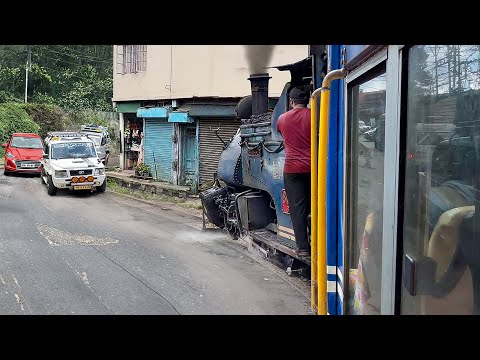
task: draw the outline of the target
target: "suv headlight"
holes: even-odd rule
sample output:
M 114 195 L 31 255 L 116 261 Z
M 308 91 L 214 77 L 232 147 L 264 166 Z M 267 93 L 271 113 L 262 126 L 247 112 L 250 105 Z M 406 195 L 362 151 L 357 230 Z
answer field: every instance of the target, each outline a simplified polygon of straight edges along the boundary
M 104 175 L 105 173 L 105 169 L 103 168 L 98 168 L 96 169 L 95 170 L 95 175 Z
M 9 151 L 7 151 L 6 154 L 7 157 L 13 159 L 15 156 Z
M 67 176 L 67 171 L 65 170 L 56 170 L 55 173 L 55 177 L 58 178 L 66 178 Z

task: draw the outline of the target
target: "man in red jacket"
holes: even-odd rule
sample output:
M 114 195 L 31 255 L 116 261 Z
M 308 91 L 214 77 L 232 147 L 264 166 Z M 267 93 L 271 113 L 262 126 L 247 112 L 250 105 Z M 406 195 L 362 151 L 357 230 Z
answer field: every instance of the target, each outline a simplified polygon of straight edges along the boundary
M 310 111 L 307 107 L 309 100 L 308 94 L 298 88 L 293 88 L 290 93 L 290 106 L 292 109 L 280 116 L 277 125 L 277 130 L 281 133 L 284 140 L 285 150 L 284 178 L 285 188 L 289 204 L 291 218 L 297 245 L 297 256 L 302 257 L 309 256 L 310 246 L 308 240 L 307 228 L 308 216 L 310 212 L 310 197 L 311 191 L 310 184 L 311 174 L 310 151 Z

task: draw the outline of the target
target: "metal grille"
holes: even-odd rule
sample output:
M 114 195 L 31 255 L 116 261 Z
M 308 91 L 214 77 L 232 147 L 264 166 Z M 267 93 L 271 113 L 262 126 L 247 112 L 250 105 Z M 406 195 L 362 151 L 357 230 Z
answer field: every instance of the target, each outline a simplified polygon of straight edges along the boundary
M 70 175 L 72 176 L 91 175 L 93 170 L 91 169 L 87 169 L 89 170 L 70 170 Z
M 117 45 L 116 62 L 116 70 L 117 74 L 121 74 L 136 73 L 146 71 L 147 53 L 147 45 Z
M 240 125 L 240 120 L 234 119 L 200 119 L 199 126 L 199 181 L 200 185 L 213 180 L 214 179 L 214 175 L 218 170 L 218 164 L 224 145 L 218 138 L 213 130 L 219 128 L 218 135 L 225 141 L 229 141 L 236 133 Z

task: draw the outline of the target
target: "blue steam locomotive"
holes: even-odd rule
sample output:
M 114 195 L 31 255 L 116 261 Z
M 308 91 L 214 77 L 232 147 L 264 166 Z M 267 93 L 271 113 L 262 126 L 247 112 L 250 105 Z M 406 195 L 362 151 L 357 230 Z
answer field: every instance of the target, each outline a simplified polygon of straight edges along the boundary
M 225 147 L 220 157 L 217 176 L 214 186 L 200 194 L 205 214 L 212 224 L 227 231 L 233 238 L 246 237 L 252 246 L 267 257 L 280 262 L 289 274 L 293 271 L 298 271 L 308 276 L 310 259 L 297 257 L 295 253 L 295 237 L 289 213 L 289 207 L 284 186 L 283 170 L 285 155 L 283 140 L 281 134 L 275 130 L 279 116 L 289 110 L 289 92 L 295 87 L 301 88 L 309 94 L 321 85 L 322 78 L 326 71 L 326 55 L 324 46 L 310 46 L 310 53 L 308 57 L 296 63 L 275 67 L 281 71 L 289 71 L 291 76 L 290 82 L 286 83 L 273 111 L 268 108 L 268 85 L 270 77 L 268 73 L 252 74 L 248 79 L 251 83 L 251 95 L 241 99 L 237 106 L 236 113 L 242 123 L 236 134 Z

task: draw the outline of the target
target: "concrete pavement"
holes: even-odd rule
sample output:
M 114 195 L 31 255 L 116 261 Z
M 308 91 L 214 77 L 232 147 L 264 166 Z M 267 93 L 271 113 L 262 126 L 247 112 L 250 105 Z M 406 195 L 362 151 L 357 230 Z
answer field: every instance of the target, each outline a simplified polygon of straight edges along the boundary
M 0 314 L 309 314 L 309 301 L 301 291 L 278 274 L 229 245 L 224 234 L 203 233 L 197 230 L 201 225 L 197 217 L 110 194 L 58 192 L 57 196 L 49 197 L 38 177 L 19 176 L 5 177 L 0 177 L 0 215 L 3 220 L 0 224 Z

